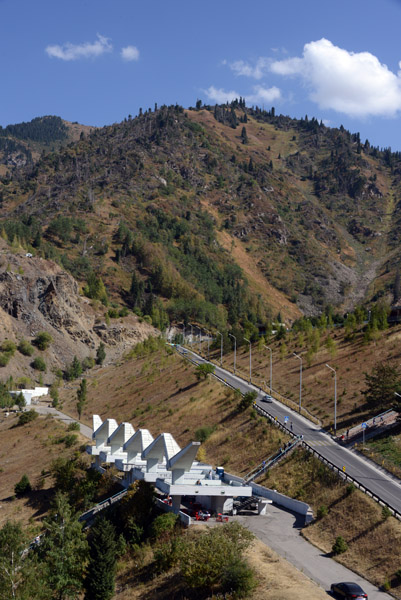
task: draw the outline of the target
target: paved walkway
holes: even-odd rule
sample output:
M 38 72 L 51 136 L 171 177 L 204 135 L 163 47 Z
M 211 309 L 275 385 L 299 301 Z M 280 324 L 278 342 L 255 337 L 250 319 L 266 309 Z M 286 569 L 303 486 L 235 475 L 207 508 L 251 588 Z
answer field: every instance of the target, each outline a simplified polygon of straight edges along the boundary
M 31 407 L 40 414 L 52 414 L 56 418 L 64 422 L 68 425 L 70 423 L 76 422 L 80 424 L 80 433 L 85 437 L 92 440 L 92 429 L 89 427 L 79 422 L 78 420 L 71 417 L 52 407 L 41 404 L 37 405 Z
M 391 600 L 392 596 L 379 590 L 373 585 L 345 567 L 341 565 L 304 539 L 300 534 L 303 523 L 303 517 L 282 509 L 275 505 L 269 505 L 265 516 L 237 516 L 232 518 L 244 525 L 250 530 L 263 542 L 291 563 L 311 579 L 328 592 L 332 583 L 342 581 L 352 581 L 359 584 L 368 595 L 369 600 Z

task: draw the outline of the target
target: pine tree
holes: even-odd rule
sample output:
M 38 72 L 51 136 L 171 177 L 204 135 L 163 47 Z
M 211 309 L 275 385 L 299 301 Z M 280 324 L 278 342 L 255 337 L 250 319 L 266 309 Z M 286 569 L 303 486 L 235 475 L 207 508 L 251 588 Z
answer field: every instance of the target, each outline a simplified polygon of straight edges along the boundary
M 87 574 L 84 582 L 85 594 L 85 600 L 111 600 L 114 594 L 117 553 L 115 530 L 112 524 L 106 518 L 100 518 L 95 523 L 91 530 L 89 541 L 89 562 L 87 570 Z
M 77 409 L 79 421 L 81 418 L 82 412 L 87 400 L 87 383 L 86 379 L 83 379 L 77 392 Z
M 248 140 L 246 128 L 244 125 L 241 132 L 241 137 L 243 145 L 248 143 Z
M 100 365 L 103 363 L 106 356 L 105 347 L 103 343 L 102 341 L 97 349 L 96 356 L 96 364 Z
M 81 525 L 68 502 L 65 494 L 57 493 L 55 503 L 49 518 L 45 520 L 46 534 L 38 549 L 46 567 L 46 579 L 52 592 L 52 597 L 56 600 L 71 600 L 77 598 L 83 587 L 84 570 L 88 555 L 88 545 Z

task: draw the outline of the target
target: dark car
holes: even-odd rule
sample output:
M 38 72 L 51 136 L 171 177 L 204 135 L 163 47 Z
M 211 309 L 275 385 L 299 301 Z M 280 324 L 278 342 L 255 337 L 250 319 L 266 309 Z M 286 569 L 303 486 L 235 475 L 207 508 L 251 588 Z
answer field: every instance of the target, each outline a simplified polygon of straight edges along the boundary
M 267 395 L 262 396 L 262 402 L 272 403 L 273 399 L 271 395 L 265 394 Z
M 350 582 L 342 582 L 342 583 L 331 584 L 331 591 L 334 596 L 338 598 L 341 598 L 357 600 L 367 600 L 368 596 L 358 584 Z

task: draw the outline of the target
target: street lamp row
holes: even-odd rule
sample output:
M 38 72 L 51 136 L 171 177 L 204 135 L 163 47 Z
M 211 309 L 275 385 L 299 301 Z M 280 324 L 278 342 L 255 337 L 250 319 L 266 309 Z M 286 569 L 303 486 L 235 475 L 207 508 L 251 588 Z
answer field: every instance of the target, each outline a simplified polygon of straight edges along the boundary
M 337 429 L 337 377 L 336 370 L 327 364 L 325 366 L 334 373 L 334 430 L 335 436 Z M 299 386 L 299 413 L 301 413 L 302 407 L 302 370 L 303 364 L 302 357 L 293 351 L 293 355 L 300 361 Z M 250 340 L 244 337 L 244 340 L 249 343 L 249 380 L 252 384 L 252 344 Z M 272 357 L 272 349 L 266 345 L 262 345 L 270 352 L 270 367 L 269 388 L 271 393 L 273 389 Z M 236 372 L 237 337 L 229 333 L 227 334 L 234 339 L 234 375 Z M 223 334 L 219 331 L 216 332 L 221 336 L 220 355 L 220 365 L 222 368 L 223 362 Z M 197 327 L 199 331 L 199 341 L 200 355 L 201 353 L 201 328 Z M 205 329 L 208 335 L 208 360 L 210 356 L 209 342 L 211 334 Z M 192 348 L 193 336 L 193 327 L 191 323 L 191 346 Z

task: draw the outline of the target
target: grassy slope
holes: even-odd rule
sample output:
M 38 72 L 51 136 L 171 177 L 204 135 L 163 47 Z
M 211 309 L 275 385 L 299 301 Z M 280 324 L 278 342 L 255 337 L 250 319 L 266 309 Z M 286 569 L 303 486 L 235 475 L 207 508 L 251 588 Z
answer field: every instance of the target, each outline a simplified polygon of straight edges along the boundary
M 401 583 L 395 576 L 395 572 L 400 568 L 401 560 L 400 546 L 401 542 L 401 523 L 392 517 L 384 520 L 381 507 L 356 489 L 352 494 L 347 494 L 347 485 L 341 482 L 315 459 L 303 451 L 298 451 L 278 468 L 273 470 L 268 478 L 261 481 L 262 484 L 275 488 L 282 492 L 310 503 L 316 515 L 319 507 L 326 506 L 329 513 L 321 519 L 314 522 L 302 531 L 305 537 L 325 552 L 329 553 L 337 536 L 343 536 L 349 547 L 348 551 L 337 558 L 344 565 L 358 572 L 379 586 L 388 581 L 392 583 L 392 590 L 397 598 L 401 598 Z
M 35 420 L 23 426 L 15 427 L 18 419 L 12 412 L 7 419 L 2 412 L 0 423 L 0 432 L 2 443 L 0 457 L 1 468 L 0 485 L 0 526 L 4 525 L 6 519 L 14 519 L 25 523 L 38 524 L 47 511 L 53 494 L 52 481 L 48 473 L 51 462 L 59 456 L 65 457 L 74 453 L 85 440 L 77 431 L 77 443 L 73 448 L 67 449 L 63 443 L 57 443 L 57 440 L 64 436 L 66 432 L 66 425 L 52 418 L 40 416 Z M 34 490 L 26 497 L 14 498 L 14 486 L 26 473 Z M 44 472 L 43 487 L 35 489 Z
M 364 405 L 365 372 L 370 373 L 373 367 L 379 362 L 388 360 L 396 365 L 400 363 L 401 351 L 399 342 L 401 337 L 401 326 L 395 326 L 381 333 L 378 341 L 363 345 L 363 333 L 358 333 L 353 341 L 346 341 L 344 329 L 335 329 L 322 335 L 320 348 L 314 357 L 310 367 L 308 367 L 305 354 L 309 346 L 306 340 L 301 347 L 297 337 L 290 333 L 284 341 L 272 341 L 268 344 L 273 350 L 273 388 L 294 401 L 294 407 L 298 407 L 299 393 L 299 361 L 293 355 L 293 351 L 303 356 L 303 380 L 302 403 L 304 407 L 321 419 L 325 427 L 333 423 L 334 407 L 334 383 L 332 375 L 325 365 L 327 363 L 337 370 L 337 431 L 345 430 L 353 423 L 359 423 L 369 414 L 378 414 L 381 410 L 373 411 Z M 252 344 L 252 380 L 262 386 L 264 381 L 269 382 L 269 351 Z M 249 346 L 244 346 L 237 353 L 237 367 L 244 378 L 249 376 Z M 325 345 L 325 340 L 329 334 L 336 342 L 336 354 L 333 358 Z M 225 354 L 223 364 L 225 368 L 233 369 L 233 354 Z
M 92 413 L 98 413 L 102 418 L 114 418 L 119 422 L 125 420 L 131 422 L 134 428 L 148 428 L 154 437 L 163 432 L 171 432 L 182 448 L 195 437 L 195 433 L 200 427 L 211 426 L 216 429 L 203 445 L 206 452 L 206 460 L 216 465 L 223 465 L 229 470 L 244 474 L 254 465 L 273 453 L 284 439 L 282 434 L 261 419 L 251 417 L 250 411 L 238 413 L 236 409 L 237 401 L 232 392 L 214 380 L 198 382 L 192 365 L 185 362 L 175 354 L 169 354 L 164 349 L 146 357 L 127 359 L 118 366 L 103 367 L 93 378 L 88 379 L 88 401 L 82 420 L 92 426 Z M 64 411 L 76 415 L 76 389 L 63 389 L 60 396 L 64 399 Z

